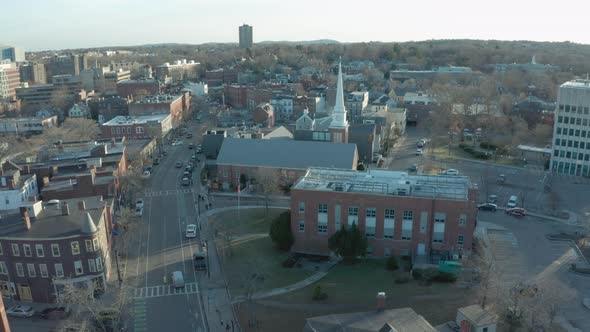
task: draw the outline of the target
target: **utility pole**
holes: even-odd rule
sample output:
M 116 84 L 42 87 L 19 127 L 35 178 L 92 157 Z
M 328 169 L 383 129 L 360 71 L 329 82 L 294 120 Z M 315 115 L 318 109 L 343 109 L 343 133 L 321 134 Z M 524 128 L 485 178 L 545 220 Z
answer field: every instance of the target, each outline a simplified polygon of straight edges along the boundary
M 119 262 L 119 253 L 117 248 L 115 251 L 115 257 L 117 272 L 119 285 L 120 289 L 122 285 L 122 280 L 120 267 Z

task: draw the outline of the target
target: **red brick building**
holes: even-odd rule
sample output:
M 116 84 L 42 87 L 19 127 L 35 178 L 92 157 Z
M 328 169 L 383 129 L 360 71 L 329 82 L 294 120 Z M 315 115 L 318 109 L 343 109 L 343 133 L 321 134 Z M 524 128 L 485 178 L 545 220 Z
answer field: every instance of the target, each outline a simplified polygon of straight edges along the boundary
M 234 69 L 215 69 L 217 70 L 205 71 L 205 80 L 207 84 L 211 87 L 220 86 L 224 84 L 229 84 L 237 82 L 237 71 Z
M 106 139 L 121 139 L 124 137 L 128 139 L 137 139 L 150 138 L 158 136 L 162 137 L 172 129 L 172 118 L 171 114 L 153 114 L 155 115 L 133 116 L 119 116 L 114 118 L 108 122 L 101 125 L 102 137 Z
M 456 258 L 469 253 L 471 249 L 477 211 L 476 202 L 477 190 L 468 177 L 431 175 L 409 175 L 405 172 L 373 170 L 369 172 L 312 168 L 291 188 L 291 227 L 295 240 L 292 250 L 297 253 L 321 255 L 330 255 L 328 244 L 329 237 L 342 227 L 357 224 L 360 230 L 368 239 L 368 256 L 432 256 L 446 258 Z
M 242 85 L 224 85 L 224 92 L 225 104 L 235 108 L 243 109 L 247 108 L 248 97 L 248 93 L 249 87 Z
M 105 200 L 101 197 L 87 197 L 75 199 L 47 202 L 38 201 L 20 209 L 20 213 L 3 216 L 3 221 L 0 227 L 0 247 L 3 253 L 0 259 L 0 291 L 2 295 L 18 301 L 53 302 L 65 284 L 87 284 L 99 289 L 106 289 L 110 274 L 111 260 L 110 252 L 113 227 L 113 200 Z
M 172 126 L 175 127 L 179 125 L 184 115 L 189 113 L 190 105 L 190 101 L 191 97 L 189 92 L 185 92 L 180 95 L 158 95 L 145 97 L 133 103 L 129 104 L 129 115 L 136 116 L 159 114 L 172 114 Z
M 153 79 L 144 79 L 142 80 L 124 80 L 116 83 L 117 94 L 121 97 L 126 98 L 141 98 L 145 96 L 152 95 L 157 95 L 161 93 L 161 88 L 160 84 L 157 80 Z

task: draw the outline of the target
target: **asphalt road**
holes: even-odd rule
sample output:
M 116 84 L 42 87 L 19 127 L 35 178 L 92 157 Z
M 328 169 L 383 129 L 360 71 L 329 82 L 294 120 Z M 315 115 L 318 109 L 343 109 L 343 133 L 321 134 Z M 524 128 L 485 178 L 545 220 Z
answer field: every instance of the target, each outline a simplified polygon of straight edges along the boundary
M 164 331 L 172 327 L 177 331 L 207 331 L 198 281 L 198 273 L 203 273 L 194 270 L 192 263 L 192 254 L 196 251 L 198 239 L 186 239 L 185 234 L 186 225 L 196 223 L 197 210 L 194 203 L 200 186 L 194 185 L 187 187 L 182 186 L 180 182 L 184 168 L 195 150 L 189 150 L 187 145 L 191 142 L 196 143 L 201 137 L 194 126 L 190 129 L 194 137 L 189 140 L 183 137 L 184 144 L 179 146 L 165 146 L 168 155 L 163 158 L 160 165 L 154 167 L 154 171 L 147 183 L 144 195 L 145 204 L 143 218 L 144 225 L 139 231 L 139 259 L 130 260 L 126 268 L 130 270 L 130 275 L 136 276 L 131 292 L 134 299 L 132 311 L 133 321 L 131 326 L 134 331 Z M 186 285 L 183 289 L 173 288 L 170 275 L 174 271 L 182 271 Z M 202 161 L 193 172 L 193 179 L 197 184 Z M 178 160 L 183 161 L 183 168 L 176 168 L 175 164 Z
M 549 304 L 558 304 L 559 314 L 563 316 L 575 326 L 583 331 L 590 331 L 590 315 L 588 309 L 582 306 L 582 300 L 590 297 L 590 288 L 588 288 L 588 278 L 571 273 L 569 270 L 570 264 L 585 265 L 583 259 L 568 242 L 547 240 L 546 235 L 567 232 L 581 231 L 581 228 L 562 223 L 544 220 L 529 216 L 521 218 L 509 216 L 499 211 L 497 212 L 480 212 L 478 216 L 479 224 L 483 226 L 488 222 L 502 227 L 504 229 L 488 229 L 488 235 L 490 243 L 490 249 L 495 261 L 495 267 L 492 272 L 494 286 L 492 291 L 506 290 L 520 282 L 531 285 L 540 285 L 542 300 Z M 540 309 L 545 310 L 544 304 L 539 303 Z

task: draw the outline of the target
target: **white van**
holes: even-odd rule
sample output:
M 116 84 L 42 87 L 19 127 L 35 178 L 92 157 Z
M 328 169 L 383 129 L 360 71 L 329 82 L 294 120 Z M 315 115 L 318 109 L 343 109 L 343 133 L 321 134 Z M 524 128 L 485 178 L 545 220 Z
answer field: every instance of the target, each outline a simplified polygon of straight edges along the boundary
M 182 271 L 175 271 L 173 272 L 172 273 L 172 282 L 174 287 L 177 288 L 182 288 L 186 285 L 185 284 Z
M 517 203 L 518 199 L 517 196 L 513 195 L 509 198 L 507 205 L 508 208 L 512 208 L 517 207 Z

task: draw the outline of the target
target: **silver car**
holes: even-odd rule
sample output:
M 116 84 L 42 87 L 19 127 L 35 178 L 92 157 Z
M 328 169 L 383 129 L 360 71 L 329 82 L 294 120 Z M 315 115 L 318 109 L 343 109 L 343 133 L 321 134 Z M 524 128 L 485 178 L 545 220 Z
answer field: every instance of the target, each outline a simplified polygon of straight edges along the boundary
M 17 306 L 12 306 L 7 309 L 6 310 L 7 315 L 17 317 L 29 318 L 33 316 L 35 312 L 34 311 L 32 307 L 27 305 L 15 305 Z

